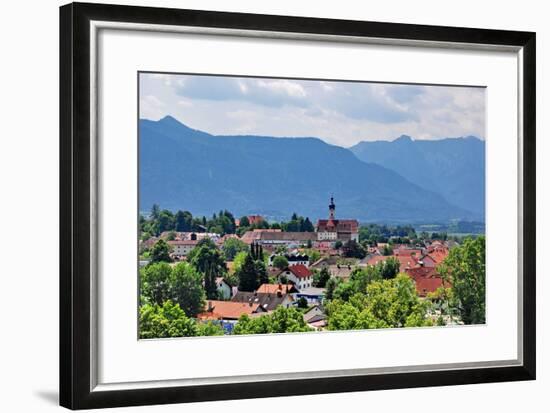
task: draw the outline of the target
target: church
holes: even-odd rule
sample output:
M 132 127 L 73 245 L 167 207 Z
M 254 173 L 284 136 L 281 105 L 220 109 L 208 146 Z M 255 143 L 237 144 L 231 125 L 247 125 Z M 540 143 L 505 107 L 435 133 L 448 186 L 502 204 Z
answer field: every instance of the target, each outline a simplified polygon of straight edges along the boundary
M 351 219 L 335 219 L 335 212 L 336 208 L 333 197 L 331 197 L 329 207 L 329 219 L 322 219 L 318 220 L 316 228 L 317 236 L 317 241 L 336 241 L 338 240 L 343 242 L 351 240 L 358 241 L 359 239 L 359 224 L 357 220 Z

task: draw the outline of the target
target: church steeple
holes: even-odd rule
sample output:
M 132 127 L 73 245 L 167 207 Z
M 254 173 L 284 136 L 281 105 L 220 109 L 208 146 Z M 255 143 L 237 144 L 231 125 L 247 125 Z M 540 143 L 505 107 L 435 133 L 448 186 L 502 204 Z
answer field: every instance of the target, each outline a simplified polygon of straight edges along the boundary
M 329 219 L 332 220 L 335 218 L 335 208 L 334 199 L 332 195 L 330 199 L 329 210 Z

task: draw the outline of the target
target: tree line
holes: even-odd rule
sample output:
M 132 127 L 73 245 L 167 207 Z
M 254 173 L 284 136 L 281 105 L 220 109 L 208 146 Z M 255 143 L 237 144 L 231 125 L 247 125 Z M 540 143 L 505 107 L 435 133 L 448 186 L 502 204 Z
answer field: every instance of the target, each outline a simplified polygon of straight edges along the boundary
M 194 217 L 191 212 L 179 210 L 174 213 L 167 209 L 161 209 L 159 205 L 154 204 L 148 216 L 140 214 L 139 219 L 139 223 L 141 239 L 145 240 L 153 236 L 158 236 L 164 232 L 204 232 L 217 233 L 222 235 L 229 234 L 236 234 L 241 235 L 245 232 L 255 229 L 279 229 L 286 232 L 314 232 L 315 228 L 309 217 L 300 216 L 294 213 L 289 221 L 269 222 L 263 219 L 253 223 L 249 221 L 248 216 L 242 216 L 239 220 L 239 225 L 237 226 L 235 216 L 230 212 L 226 210 L 221 210 L 217 213 L 215 213 L 209 218 L 205 216 L 199 217 Z

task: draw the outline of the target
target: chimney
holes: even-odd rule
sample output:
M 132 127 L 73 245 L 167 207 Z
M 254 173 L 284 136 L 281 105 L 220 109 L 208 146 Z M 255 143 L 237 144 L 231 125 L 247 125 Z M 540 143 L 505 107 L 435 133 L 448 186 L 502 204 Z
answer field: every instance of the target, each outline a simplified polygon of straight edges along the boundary
M 210 301 L 208 301 L 208 307 L 207 312 L 212 312 L 213 310 L 212 302 Z

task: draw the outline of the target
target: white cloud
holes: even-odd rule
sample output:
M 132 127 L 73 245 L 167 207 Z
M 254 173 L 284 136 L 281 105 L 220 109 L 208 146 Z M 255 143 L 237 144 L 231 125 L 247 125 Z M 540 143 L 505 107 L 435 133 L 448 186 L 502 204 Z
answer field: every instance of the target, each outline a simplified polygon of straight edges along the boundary
M 140 80 L 141 110 L 140 116 L 152 119 L 156 119 L 169 114 L 194 128 L 215 134 L 250 134 L 274 136 L 317 136 L 330 143 L 346 146 L 350 146 L 362 140 L 392 140 L 404 133 L 419 139 L 429 139 L 473 135 L 483 138 L 485 133 L 485 90 L 481 88 L 322 81 L 175 75 L 158 76 L 143 74 Z

